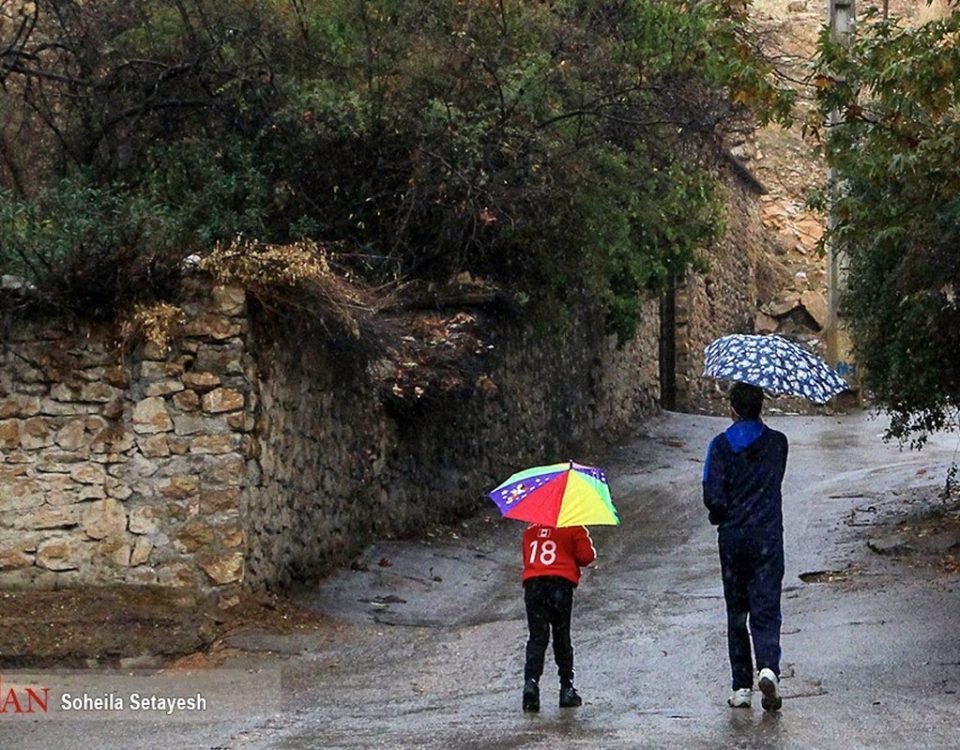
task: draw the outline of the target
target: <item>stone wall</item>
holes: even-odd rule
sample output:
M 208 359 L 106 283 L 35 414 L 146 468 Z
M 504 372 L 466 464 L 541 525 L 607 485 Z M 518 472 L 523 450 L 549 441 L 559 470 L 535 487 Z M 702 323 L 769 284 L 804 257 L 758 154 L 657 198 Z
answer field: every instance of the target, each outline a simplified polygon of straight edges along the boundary
M 733 333 L 753 333 L 758 300 L 757 285 L 758 262 L 768 241 L 763 228 L 758 200 L 763 188 L 739 170 L 719 167 L 723 176 L 728 227 L 725 237 L 708 252 L 709 270 L 703 274 L 690 274 L 678 284 L 676 292 L 676 363 L 677 407 L 680 411 L 725 414 L 724 390 L 721 384 L 702 377 L 704 347 L 716 338 Z
M 154 584 L 216 590 L 229 597 L 242 578 L 245 539 L 240 510 L 241 489 L 250 484 L 252 411 L 255 401 L 244 342 L 247 326 L 244 295 L 239 289 L 204 289 L 183 304 L 189 320 L 169 351 L 148 344 L 131 353 L 120 349 L 117 329 L 92 324 L 15 321 L 2 342 L 0 366 L 0 585 L 62 586 L 81 582 Z
M 612 337 L 596 336 L 602 321 L 582 319 L 563 339 L 544 340 L 530 330 L 504 330 L 484 359 L 484 388 L 465 396 L 464 392 L 426 395 L 400 413 L 379 398 L 367 369 L 345 353 L 328 350 L 306 331 L 281 338 L 269 324 L 253 325 L 254 348 L 260 362 L 261 407 L 256 431 L 263 474 L 261 486 L 249 488 L 247 503 L 248 583 L 255 588 L 310 578 L 346 562 L 373 538 L 403 534 L 485 508 L 484 492 L 518 468 L 573 458 L 587 460 L 604 438 L 619 435 L 640 412 L 655 410 L 658 397 L 657 317 L 655 305 L 647 306 L 641 331 L 632 343 L 618 350 Z
M 240 585 L 267 589 L 316 576 L 346 562 L 374 537 L 402 534 L 485 507 L 484 491 L 521 465 L 590 457 L 590 450 L 624 430 L 638 414 L 655 408 L 658 396 L 656 305 L 649 305 L 636 340 L 618 349 L 594 316 L 577 322 L 567 334 L 545 337 L 511 323 L 495 334 L 493 349 L 478 362 L 484 388 L 432 393 L 406 408 L 385 400 L 372 378 L 374 362 L 326 343 L 325 333 L 302 320 L 280 331 L 275 318 L 249 312 L 242 290 L 197 284 L 182 304 L 187 319 L 166 350 L 150 343 L 125 352 L 115 327 L 16 320 L 4 336 L 0 364 L 0 586 L 57 587 L 81 583 L 130 583 L 189 587 L 232 602 Z

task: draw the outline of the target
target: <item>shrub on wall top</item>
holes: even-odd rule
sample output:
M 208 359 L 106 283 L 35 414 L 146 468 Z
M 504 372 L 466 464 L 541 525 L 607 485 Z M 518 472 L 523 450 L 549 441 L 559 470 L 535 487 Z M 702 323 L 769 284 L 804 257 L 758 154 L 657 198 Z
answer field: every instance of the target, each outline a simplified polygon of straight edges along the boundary
M 790 98 L 770 83 L 770 70 L 749 42 L 744 4 L 726 1 L 685 6 L 651 0 L 568 0 L 549 3 L 368 0 L 210 2 L 172 4 L 147 0 L 93 4 L 37 2 L 24 32 L 5 41 L 9 61 L 0 109 L 15 112 L 21 129 L 35 134 L 22 151 L 9 149 L 0 176 L 6 187 L 0 212 L 0 262 L 82 309 L 106 312 L 124 298 L 163 296 L 183 257 L 242 235 L 275 245 L 313 238 L 336 250 L 344 271 L 380 282 L 408 278 L 443 279 L 466 269 L 561 311 L 592 303 L 605 307 L 611 329 L 627 335 L 635 322 L 640 294 L 657 291 L 668 277 L 688 266 L 722 225 L 711 179 L 699 168 L 696 148 L 746 119 L 749 105 L 764 117 L 785 116 Z

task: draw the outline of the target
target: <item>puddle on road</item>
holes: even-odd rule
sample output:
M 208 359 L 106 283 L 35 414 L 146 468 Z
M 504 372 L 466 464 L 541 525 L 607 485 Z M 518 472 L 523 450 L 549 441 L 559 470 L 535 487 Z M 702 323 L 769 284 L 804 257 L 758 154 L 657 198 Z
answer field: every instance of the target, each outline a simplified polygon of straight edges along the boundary
M 807 583 L 831 583 L 846 580 L 853 576 L 857 572 L 849 568 L 845 570 L 825 570 L 804 572 L 799 574 L 799 578 Z

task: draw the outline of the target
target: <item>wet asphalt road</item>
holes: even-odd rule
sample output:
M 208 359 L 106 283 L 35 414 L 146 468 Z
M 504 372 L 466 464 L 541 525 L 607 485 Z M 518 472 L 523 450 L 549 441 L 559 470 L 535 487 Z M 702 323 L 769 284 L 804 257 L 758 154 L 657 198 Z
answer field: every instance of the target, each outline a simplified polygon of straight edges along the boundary
M 724 614 L 714 536 L 699 498 L 703 452 L 711 436 L 729 423 L 719 418 L 669 414 L 641 425 L 635 435 L 603 456 L 577 458 L 604 466 L 624 522 L 621 527 L 593 529 L 599 563 L 585 575 L 576 596 L 573 627 L 578 687 L 586 703 L 581 709 L 558 709 L 549 651 L 539 716 L 519 710 L 525 626 L 519 583 L 519 525 L 486 513 L 442 537 L 379 543 L 366 552 L 367 571 L 344 570 L 300 595 L 303 602 L 335 617 L 340 624 L 324 636 L 241 633 L 232 644 L 249 652 L 230 663 L 271 692 L 262 703 L 243 691 L 201 723 L 39 721 L 0 736 L 0 747 L 305 749 L 325 748 L 662 748 L 681 743 L 684 748 L 958 748 L 960 737 L 960 577 L 876 555 L 865 548 L 865 524 L 909 496 L 934 496 L 957 452 L 957 436 L 937 438 L 921 453 L 902 452 L 881 442 L 882 424 L 861 414 L 838 417 L 769 417 L 768 423 L 789 435 L 791 449 L 785 485 L 784 704 L 781 714 L 725 707 L 729 685 Z M 822 583 L 828 572 L 853 570 L 856 575 Z

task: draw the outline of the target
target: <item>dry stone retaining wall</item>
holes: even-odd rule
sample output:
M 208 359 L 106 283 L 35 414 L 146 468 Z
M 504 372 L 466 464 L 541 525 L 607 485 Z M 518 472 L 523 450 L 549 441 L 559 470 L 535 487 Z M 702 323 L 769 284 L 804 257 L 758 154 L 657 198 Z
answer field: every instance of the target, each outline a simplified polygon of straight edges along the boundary
M 631 344 L 618 350 L 612 338 L 596 334 L 603 322 L 583 319 L 562 339 L 543 340 L 529 330 L 500 336 L 486 357 L 484 376 L 489 388 L 471 393 L 425 394 L 422 400 L 399 414 L 380 401 L 364 369 L 301 334 L 282 339 L 254 325 L 254 339 L 261 364 L 259 389 L 262 402 L 256 431 L 262 467 L 262 484 L 248 492 L 248 581 L 255 587 L 313 577 L 349 560 L 373 537 L 402 534 L 484 507 L 483 493 L 511 472 L 527 465 L 586 457 L 599 436 L 617 436 L 640 413 L 655 409 L 658 396 L 657 315 L 653 304 L 646 311 L 643 330 Z
M 149 344 L 131 356 L 119 349 L 117 331 L 89 324 L 13 323 L 0 355 L 0 584 L 51 587 L 80 583 L 131 583 L 218 589 L 226 596 L 243 579 L 245 536 L 240 510 L 241 490 L 249 484 L 252 413 L 255 403 L 244 340 L 247 326 L 244 294 L 238 289 L 220 288 L 203 292 L 183 305 L 190 319 L 169 352 Z
M 304 329 L 279 334 L 264 315 L 251 315 L 241 289 L 196 286 L 182 305 L 188 318 L 166 350 L 151 344 L 123 352 L 116 329 L 84 323 L 13 322 L 0 354 L 0 586 L 57 587 L 70 584 L 125 583 L 190 587 L 232 602 L 239 586 L 273 587 L 317 575 L 346 562 L 375 536 L 402 534 L 483 506 L 483 490 L 523 464 L 575 457 L 622 431 L 639 413 L 654 409 L 657 401 L 656 305 L 647 306 L 643 329 L 634 342 L 618 349 L 594 316 L 580 321 L 563 337 L 544 338 L 519 328 L 502 332 L 482 365 L 487 387 L 469 393 L 431 394 L 405 411 L 384 402 L 363 360 L 325 344 L 323 332 Z

